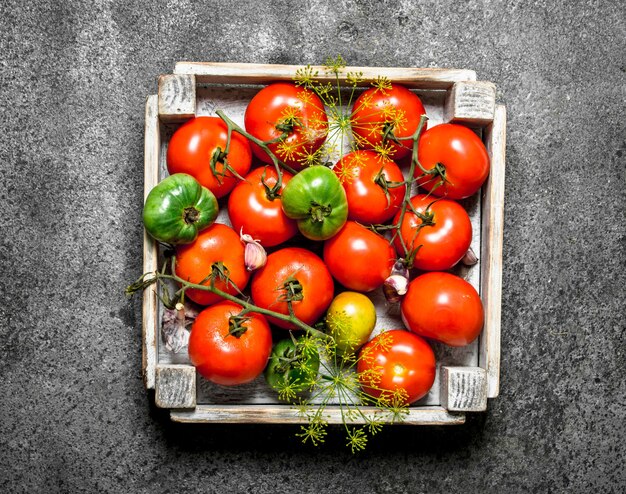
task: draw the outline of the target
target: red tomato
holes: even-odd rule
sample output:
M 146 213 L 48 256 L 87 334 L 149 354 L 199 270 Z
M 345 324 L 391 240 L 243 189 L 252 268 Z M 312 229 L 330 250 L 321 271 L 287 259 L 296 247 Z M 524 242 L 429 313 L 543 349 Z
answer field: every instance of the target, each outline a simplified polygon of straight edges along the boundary
M 393 246 L 383 237 L 352 221 L 348 221 L 336 235 L 325 242 L 324 247 L 324 261 L 334 278 L 348 289 L 364 292 L 369 292 L 380 286 L 391 273 L 396 256 Z
M 468 215 L 464 208 L 456 202 L 451 200 L 434 198 L 423 194 L 419 194 L 410 199 L 415 211 L 421 214 L 432 213 L 433 225 L 427 224 L 420 228 L 424 221 L 408 208 L 405 213 L 399 233 L 404 241 L 409 253 L 414 252 L 414 258 L 413 267 L 423 270 L 432 271 L 441 271 L 449 269 L 461 260 L 469 249 L 472 237 L 472 226 Z M 404 254 L 404 250 L 399 236 L 395 237 L 394 244 L 398 252 Z M 394 218 L 395 225 L 399 221 L 400 213 Z
M 369 342 L 361 349 L 357 366 L 357 373 L 364 391 L 371 396 L 377 398 L 382 395 L 388 399 L 395 390 L 400 390 L 404 403 L 410 404 L 425 396 L 433 385 L 436 372 L 436 364 L 434 352 L 426 341 L 414 334 L 404 330 L 398 329 L 383 332 Z
M 406 186 L 388 187 L 386 193 L 383 184 L 402 183 L 404 179 L 402 172 L 396 163 L 372 151 L 360 150 L 345 155 L 335 166 L 333 170 L 340 179 L 343 187 L 346 192 L 349 208 L 349 219 L 368 224 L 380 224 L 390 219 L 399 208 L 404 197 Z
M 246 131 L 262 141 L 278 140 L 267 145 L 270 151 L 286 164 L 298 170 L 310 163 L 305 160 L 321 147 L 326 138 L 328 122 L 323 103 L 319 97 L 309 89 L 286 82 L 281 82 L 267 85 L 253 97 L 246 110 L 244 120 Z M 256 157 L 266 163 L 271 163 L 271 159 L 263 149 L 252 142 L 252 149 Z
M 332 301 L 334 293 L 334 287 L 332 278 L 325 265 L 318 256 L 307 250 L 300 248 L 286 248 L 276 251 L 268 256 L 266 265 L 256 272 L 251 284 L 251 292 L 252 298 L 257 306 L 287 315 L 289 314 L 288 305 L 285 299 L 287 293 L 286 286 L 288 282 L 297 282 L 300 287 L 295 289 L 299 294 L 292 303 L 292 307 L 297 318 L 310 325 L 315 323 L 324 313 Z M 290 323 L 268 316 L 269 321 L 277 326 L 287 329 L 298 329 Z
M 179 277 L 194 283 L 199 283 L 212 273 L 214 264 L 221 262 L 228 273 L 229 283 L 216 278 L 215 287 L 234 296 L 238 292 L 234 285 L 241 290 L 248 284 L 249 274 L 245 267 L 244 258 L 244 247 L 237 233 L 231 228 L 225 225 L 216 223 L 201 232 L 193 243 L 176 246 L 176 272 Z M 187 289 L 185 295 L 195 302 L 202 305 L 211 305 L 223 299 L 219 296 L 210 292 L 196 289 Z M 204 284 L 209 285 L 208 279 Z
M 435 185 L 441 182 L 441 177 L 437 175 L 426 175 L 422 177 L 423 173 L 418 167 L 414 176 L 419 179 L 417 184 L 437 196 L 444 196 L 451 199 L 462 199 L 470 196 L 477 192 L 487 178 L 490 168 L 490 160 L 485 146 L 478 136 L 471 130 L 461 125 L 455 124 L 442 124 L 434 127 L 422 134 L 418 147 L 418 155 L 420 163 L 424 169 L 431 170 L 438 164 L 445 172 L 445 183 L 435 188 Z
M 246 176 L 244 181 L 240 182 L 233 190 L 229 197 L 228 206 L 229 217 L 235 231 L 239 231 L 243 228 L 244 233 L 250 234 L 254 238 L 260 241 L 263 246 L 268 247 L 280 244 L 294 236 L 298 231 L 296 221 L 288 218 L 283 211 L 280 196 L 270 199 L 269 191 L 277 182 L 277 173 L 273 167 L 265 166 L 254 170 Z M 283 172 L 281 191 L 293 176 L 287 172 Z
M 224 158 L 217 162 L 215 166 L 217 177 L 210 168 L 210 163 L 213 156 L 218 150 L 225 151 L 227 142 L 227 125 L 218 117 L 201 116 L 190 119 L 177 129 L 170 139 L 167 152 L 167 163 L 169 174 L 186 173 L 193 176 L 199 182 L 214 193 L 215 197 L 223 197 L 235 186 L 239 179 L 229 170 L 224 170 Z M 232 132 L 230 147 L 226 160 L 230 166 L 241 176 L 245 175 L 250 168 L 252 155 L 248 140 L 240 134 Z
M 239 330 L 234 324 L 235 318 L 243 308 L 239 305 L 227 300 L 203 310 L 197 317 L 192 326 L 188 349 L 190 360 L 202 376 L 215 383 L 228 386 L 242 384 L 252 381 L 263 372 L 272 349 L 272 339 L 270 327 L 262 315 L 255 313 L 248 313 L 244 316 L 246 320 L 240 322 Z
M 389 157 L 395 159 L 401 158 L 411 153 L 413 141 L 409 139 L 400 142 L 401 144 L 385 138 L 385 131 L 389 129 L 394 137 L 403 138 L 412 136 L 417 129 L 422 115 L 426 113 L 419 97 L 413 92 L 401 85 L 392 84 L 390 89 L 371 88 L 362 93 L 355 102 L 352 112 L 352 131 L 359 148 L 378 149 L 382 146 L 389 146 Z
M 480 334 L 484 319 L 482 302 L 476 290 L 468 282 L 457 276 L 443 272 L 432 272 L 416 277 L 409 285 L 408 290 L 401 303 L 401 312 L 403 320 L 407 327 L 418 335 L 440 341 L 451 346 L 463 346 L 469 344 Z

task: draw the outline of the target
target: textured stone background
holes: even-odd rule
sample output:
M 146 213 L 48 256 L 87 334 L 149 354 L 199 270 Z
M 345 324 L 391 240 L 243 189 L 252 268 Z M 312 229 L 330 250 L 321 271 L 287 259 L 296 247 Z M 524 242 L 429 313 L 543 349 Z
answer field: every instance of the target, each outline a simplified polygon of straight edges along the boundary
M 0 203 L 1 209 L 0 346 L 0 492 L 10 492 L 482 492 L 622 492 L 626 487 L 625 289 L 626 281 L 626 123 L 626 10 L 624 2 L 480 1 L 259 1 L 23 2 L 4 0 L 0 6 Z M 140 302 L 125 300 L 122 288 L 141 273 L 141 236 L 143 107 L 146 95 L 155 92 L 157 74 L 171 72 L 176 60 L 288 63 L 318 63 L 339 52 L 352 64 L 474 68 L 482 79 L 494 81 L 509 112 L 504 273 L 501 396 L 490 403 L 489 414 L 473 417 L 466 426 L 446 429 L 388 428 L 364 454 L 353 457 L 336 438 L 318 450 L 298 444 L 289 426 L 180 427 L 151 407 L 140 378 Z

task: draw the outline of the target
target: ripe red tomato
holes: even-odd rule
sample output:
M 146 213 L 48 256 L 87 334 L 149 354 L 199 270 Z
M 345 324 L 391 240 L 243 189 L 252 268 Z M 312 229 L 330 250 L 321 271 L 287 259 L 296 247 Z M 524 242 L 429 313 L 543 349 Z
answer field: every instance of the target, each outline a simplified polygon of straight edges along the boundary
M 323 103 L 319 97 L 309 89 L 286 82 L 280 82 L 266 86 L 254 96 L 248 105 L 244 116 L 245 130 L 255 137 L 263 141 L 278 140 L 267 145 L 270 151 L 286 164 L 298 170 L 309 164 L 306 159 L 321 147 L 326 138 L 328 122 Z M 271 163 L 271 159 L 263 149 L 252 142 L 252 149 L 256 157 L 266 163 Z
M 214 164 L 217 175 L 211 170 L 210 163 L 214 154 L 226 149 L 228 131 L 225 123 L 218 117 L 201 116 L 190 119 L 177 129 L 170 139 L 167 152 L 167 163 L 169 174 L 186 173 L 193 176 L 201 184 L 213 192 L 216 197 L 220 198 L 229 193 L 239 180 L 230 170 L 224 168 L 224 157 Z M 252 156 L 248 140 L 239 133 L 232 132 L 229 151 L 225 161 L 241 176 L 245 175 L 250 168 Z
M 253 301 L 257 306 L 287 315 L 289 314 L 288 305 L 285 299 L 288 289 L 287 285 L 291 283 L 292 289 L 296 292 L 296 296 L 292 303 L 292 307 L 297 318 L 310 325 L 315 323 L 324 313 L 332 301 L 334 293 L 334 286 L 332 278 L 322 260 L 312 252 L 301 248 L 286 248 L 276 251 L 268 256 L 266 265 L 255 273 L 251 285 L 251 293 Z M 277 326 L 287 329 L 297 329 L 292 324 L 272 317 L 268 317 L 269 321 Z
M 254 238 L 260 241 L 263 246 L 268 247 L 280 244 L 294 236 L 298 231 L 296 221 L 289 218 L 283 213 L 280 195 L 270 200 L 269 191 L 277 182 L 277 174 L 274 168 L 270 166 L 265 166 L 252 171 L 234 188 L 229 197 L 228 206 L 229 217 L 235 231 L 239 231 L 243 228 L 244 233 L 250 234 Z M 287 172 L 283 172 L 281 191 L 293 176 Z
M 421 135 L 418 147 L 419 162 L 425 170 L 432 170 L 437 164 L 445 170 L 445 181 L 441 186 L 435 187 L 441 180 L 440 175 L 427 175 L 422 178 L 423 172 L 418 167 L 414 175 L 418 179 L 418 185 L 437 196 L 446 197 L 452 199 L 462 199 L 470 196 L 477 192 L 487 178 L 490 168 L 490 160 L 484 144 L 474 132 L 466 127 L 456 124 L 442 124 L 431 128 Z
M 387 144 L 389 148 L 388 157 L 395 159 L 399 159 L 411 153 L 413 141 L 409 139 L 397 143 L 386 137 L 385 133 L 390 131 L 397 138 L 411 137 L 417 129 L 422 115 L 426 113 L 423 105 L 420 99 L 416 94 L 405 87 L 397 84 L 391 84 L 390 88 L 386 89 L 377 87 L 368 89 L 359 96 L 354 104 L 352 112 L 352 131 L 359 148 L 376 149 Z
M 472 237 L 472 226 L 468 215 L 464 208 L 456 202 L 451 200 L 434 198 L 423 194 L 419 194 L 410 199 L 415 211 L 421 214 L 432 214 L 433 225 L 427 224 L 420 228 L 424 221 L 408 208 L 403 219 L 399 234 L 394 241 L 397 252 L 405 255 L 400 237 L 401 236 L 409 252 L 414 252 L 414 258 L 413 267 L 423 270 L 432 271 L 441 271 L 449 269 L 460 261 L 469 249 Z M 400 212 L 394 219 L 394 223 L 399 222 Z
M 244 256 L 244 247 L 237 233 L 231 228 L 225 225 L 216 223 L 201 232 L 193 243 L 176 246 L 176 272 L 179 277 L 194 283 L 199 283 L 212 273 L 213 267 L 216 263 L 222 263 L 223 268 L 227 271 L 230 282 L 215 278 L 215 287 L 234 296 L 238 292 L 234 285 L 242 291 L 249 281 L 249 272 L 245 269 Z M 211 305 L 223 299 L 219 296 L 210 292 L 196 289 L 187 289 L 185 295 L 195 302 L 202 305 Z M 208 280 L 203 284 L 210 285 L 210 281 Z
M 404 197 L 406 186 L 390 187 L 385 191 L 384 184 L 402 183 L 404 179 L 402 172 L 396 163 L 391 160 L 372 151 L 366 150 L 360 150 L 345 155 L 342 159 L 338 161 L 333 170 L 339 178 L 346 193 L 349 209 L 349 219 L 367 224 L 378 224 L 383 223 L 391 218 L 399 208 Z
M 247 318 L 235 325 L 236 317 L 243 308 L 239 305 L 228 301 L 224 301 L 203 310 L 197 317 L 192 326 L 188 349 L 190 360 L 202 376 L 215 383 L 228 386 L 242 384 L 252 381 L 263 372 L 272 349 L 272 339 L 270 327 L 262 315 L 250 312 L 243 317 Z
M 369 230 L 355 222 L 348 221 L 336 235 L 325 242 L 324 247 L 324 261 L 334 278 L 347 288 L 361 292 L 369 292 L 380 286 L 391 273 L 396 256 L 393 246 L 382 236 Z
M 410 282 L 407 293 L 401 303 L 401 312 L 404 323 L 412 331 L 421 336 L 440 341 L 451 346 L 463 346 L 472 342 L 480 333 L 483 326 L 484 316 L 482 302 L 477 292 L 471 284 L 459 277 L 445 272 L 434 272 L 421 275 Z
M 426 341 L 414 334 L 400 329 L 395 329 L 380 334 L 369 342 L 361 349 L 357 366 L 358 376 L 364 391 L 371 396 L 377 398 L 382 395 L 388 399 L 395 390 L 404 390 L 400 396 L 406 404 L 410 404 L 425 396 L 433 385 L 436 372 L 436 365 L 434 352 Z

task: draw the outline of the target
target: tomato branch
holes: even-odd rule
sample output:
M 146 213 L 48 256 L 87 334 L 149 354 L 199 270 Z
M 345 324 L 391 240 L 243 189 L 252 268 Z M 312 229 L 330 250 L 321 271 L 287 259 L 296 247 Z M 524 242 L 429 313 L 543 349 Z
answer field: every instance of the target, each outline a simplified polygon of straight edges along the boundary
M 427 115 L 422 115 L 418 126 L 416 130 L 410 138 L 413 142 L 412 149 L 412 156 L 406 186 L 405 194 L 398 221 L 393 227 L 395 230 L 392 241 L 397 235 L 399 238 L 402 246 L 405 259 L 410 257 L 411 253 L 408 248 L 400 232 L 400 230 L 408 206 L 412 208 L 410 201 L 412 192 L 411 187 L 416 167 L 418 167 L 422 170 L 424 170 L 418 159 L 418 149 L 419 139 L 427 120 Z
M 233 130 L 242 135 L 263 149 L 270 158 L 276 170 L 277 176 L 277 181 L 272 189 L 272 193 L 278 193 L 282 186 L 282 168 L 293 174 L 297 173 L 295 170 L 283 162 L 279 160 L 269 148 L 266 142 L 259 139 L 247 132 L 226 115 L 222 110 L 216 110 L 216 114 L 225 122 L 228 128 L 228 138 L 227 149 L 230 142 L 230 137 Z
M 212 284 L 210 285 L 196 284 L 183 279 L 178 276 L 175 271 L 175 256 L 172 256 L 170 263 L 170 269 L 172 274 L 166 274 L 162 271 L 157 271 L 153 273 L 146 273 L 126 289 L 127 295 L 131 296 L 135 293 L 163 280 L 173 280 L 181 285 L 181 290 L 194 289 L 213 293 L 225 299 L 235 303 L 243 307 L 245 311 L 258 313 L 291 323 L 295 326 L 305 331 L 312 336 L 327 341 L 331 341 L 332 337 L 328 334 L 324 333 L 305 323 L 293 315 L 287 315 L 257 306 L 221 290 Z

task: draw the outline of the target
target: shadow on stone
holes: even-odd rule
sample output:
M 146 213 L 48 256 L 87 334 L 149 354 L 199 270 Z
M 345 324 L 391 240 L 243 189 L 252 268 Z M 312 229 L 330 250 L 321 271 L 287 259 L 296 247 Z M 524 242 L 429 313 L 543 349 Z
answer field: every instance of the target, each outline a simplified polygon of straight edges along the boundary
M 338 425 L 329 426 L 324 443 L 316 447 L 309 443 L 303 444 L 301 438 L 296 436 L 300 431 L 300 425 L 266 424 L 184 424 L 171 421 L 167 410 L 157 408 L 151 395 L 150 400 L 150 416 L 158 422 L 165 442 L 169 447 L 180 451 L 193 452 L 223 452 L 256 455 L 294 453 L 301 457 L 309 455 L 336 455 L 352 457 L 343 427 Z M 370 438 L 364 451 L 357 453 L 357 456 L 383 455 L 392 456 L 409 454 L 413 455 L 438 456 L 453 452 L 462 455 L 462 451 L 474 449 L 480 445 L 487 420 L 487 414 L 469 414 L 465 424 L 456 426 L 386 426 L 376 435 Z

